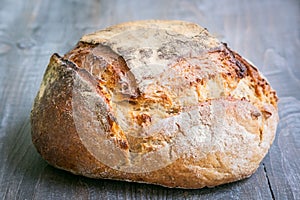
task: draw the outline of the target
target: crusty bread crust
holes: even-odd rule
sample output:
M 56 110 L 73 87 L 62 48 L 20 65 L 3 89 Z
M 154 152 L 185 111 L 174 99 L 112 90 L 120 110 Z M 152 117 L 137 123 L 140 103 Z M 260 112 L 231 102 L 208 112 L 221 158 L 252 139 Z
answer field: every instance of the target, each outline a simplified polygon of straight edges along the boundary
M 273 142 L 278 121 L 277 102 L 276 94 L 265 78 L 261 76 L 258 70 L 235 52 L 209 34 L 207 30 L 195 24 L 179 21 L 167 21 L 149 20 L 121 24 L 84 36 L 75 48 L 62 57 L 56 54 L 52 56 L 31 113 L 32 133 L 32 140 L 38 151 L 49 164 L 73 173 L 95 178 L 104 178 L 158 184 L 168 187 L 195 188 L 210 187 L 242 179 L 251 175 L 257 168 Z

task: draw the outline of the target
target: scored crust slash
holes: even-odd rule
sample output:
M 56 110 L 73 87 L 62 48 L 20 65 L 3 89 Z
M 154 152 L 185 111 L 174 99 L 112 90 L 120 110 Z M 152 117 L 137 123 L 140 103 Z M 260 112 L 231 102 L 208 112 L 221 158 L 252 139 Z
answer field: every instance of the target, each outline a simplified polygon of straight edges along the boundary
M 276 94 L 267 81 L 254 66 L 238 54 L 209 34 L 207 30 L 191 22 L 149 20 L 123 23 L 83 36 L 74 49 L 62 56 L 54 53 L 51 58 L 33 106 L 31 115 L 32 133 L 32 140 L 37 150 L 48 163 L 58 168 L 89 177 L 122 180 L 157 184 L 168 187 L 195 188 L 210 187 L 246 178 L 255 172 L 273 142 L 278 121 L 277 100 Z

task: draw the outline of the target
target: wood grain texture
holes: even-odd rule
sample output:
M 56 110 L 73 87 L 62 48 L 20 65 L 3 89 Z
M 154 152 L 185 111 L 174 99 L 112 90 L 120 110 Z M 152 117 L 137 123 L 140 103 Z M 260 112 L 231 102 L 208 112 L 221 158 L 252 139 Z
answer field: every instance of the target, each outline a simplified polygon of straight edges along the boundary
M 300 143 L 300 69 L 298 62 L 300 45 L 300 2 L 296 0 L 237 1 L 233 0 L 213 1 L 208 0 L 194 1 L 152 1 L 148 0 L 142 1 L 100 0 L 89 1 L 71 0 L 67 1 L 35 0 L 22 1 L 0 0 L 0 171 L 0 199 L 281 199 L 300 199 L 300 161 L 299 157 Z M 73 175 L 50 166 L 38 155 L 31 142 L 29 116 L 32 104 L 51 54 L 55 52 L 63 54 L 73 47 L 82 35 L 120 22 L 141 19 L 180 19 L 197 23 L 205 27 L 221 40 L 228 43 L 230 47 L 256 64 L 277 91 L 280 98 L 279 108 L 281 120 L 278 129 L 276 139 L 267 156 L 255 174 L 248 179 L 214 188 L 207 188 L 196 190 L 169 189 L 157 186 L 106 180 L 95 180 Z

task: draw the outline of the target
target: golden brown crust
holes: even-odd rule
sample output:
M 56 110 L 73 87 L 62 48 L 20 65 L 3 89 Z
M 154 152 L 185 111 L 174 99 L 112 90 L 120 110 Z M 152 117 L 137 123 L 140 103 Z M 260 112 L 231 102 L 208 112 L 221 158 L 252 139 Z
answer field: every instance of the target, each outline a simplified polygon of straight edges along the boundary
M 257 69 L 235 52 L 230 50 L 227 45 L 219 42 L 204 29 L 194 24 L 178 21 L 157 21 L 153 20 L 121 24 L 83 37 L 75 48 L 62 57 L 56 54 L 52 56 L 34 104 L 31 116 L 33 142 L 42 157 L 52 165 L 74 173 L 96 178 L 107 178 L 157 184 L 169 187 L 194 188 L 209 187 L 242 179 L 251 175 L 256 169 L 268 150 L 274 138 L 278 120 L 277 107 L 277 98 L 275 92 L 260 74 Z M 138 41 L 141 34 L 150 40 Z

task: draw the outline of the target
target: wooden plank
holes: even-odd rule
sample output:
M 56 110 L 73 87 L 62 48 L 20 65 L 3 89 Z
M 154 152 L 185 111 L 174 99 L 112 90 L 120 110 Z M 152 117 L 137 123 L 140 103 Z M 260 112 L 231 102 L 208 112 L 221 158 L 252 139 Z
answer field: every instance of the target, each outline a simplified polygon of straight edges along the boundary
M 299 30 L 300 9 L 298 0 L 278 1 L 235 1 L 231 0 L 217 1 L 164 1 L 154 2 L 149 0 L 143 1 L 90 1 L 71 0 L 67 1 L 33 0 L 28 2 L 18 1 L 2 0 L 0 10 L 0 150 L 0 199 L 201 199 L 300 199 L 299 170 L 300 162 L 298 158 L 300 142 L 299 133 L 300 68 L 296 59 L 300 57 L 299 50 Z M 280 109 L 281 122 L 278 128 L 277 137 L 269 154 L 252 178 L 214 188 L 206 188 L 199 190 L 170 189 L 151 185 L 105 180 L 95 180 L 73 175 L 49 166 L 38 154 L 31 143 L 29 116 L 31 106 L 51 54 L 55 52 L 63 54 L 71 48 L 83 34 L 120 22 L 150 18 L 155 19 L 181 19 L 198 23 L 206 27 L 224 41 L 229 43 L 231 47 L 257 64 L 274 86 L 281 98 Z
M 194 190 L 172 189 L 152 185 L 105 180 L 97 180 L 76 176 L 54 168 L 49 166 L 46 166 L 42 174 L 39 178 L 39 183 L 35 188 L 35 199 L 59 199 L 62 197 L 69 199 L 76 197 L 76 199 L 86 199 L 87 196 L 90 199 L 171 199 L 197 199 L 201 198 L 206 199 L 218 199 L 222 198 L 237 199 L 271 199 L 271 193 L 260 193 L 260 187 L 264 187 L 265 178 L 263 167 L 260 167 L 257 172 L 250 178 L 246 180 L 213 188 L 206 188 L 199 190 Z
M 292 97 L 287 97 L 280 100 L 279 108 L 281 109 L 280 116 L 281 121 L 278 127 L 277 136 L 273 146 L 269 154 L 265 159 L 264 164 L 266 167 L 266 171 L 275 199 L 300 199 L 300 167 L 299 163 L 300 143 L 300 101 Z

